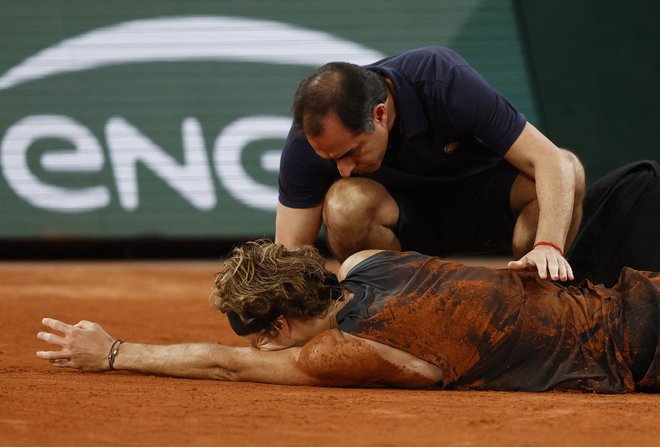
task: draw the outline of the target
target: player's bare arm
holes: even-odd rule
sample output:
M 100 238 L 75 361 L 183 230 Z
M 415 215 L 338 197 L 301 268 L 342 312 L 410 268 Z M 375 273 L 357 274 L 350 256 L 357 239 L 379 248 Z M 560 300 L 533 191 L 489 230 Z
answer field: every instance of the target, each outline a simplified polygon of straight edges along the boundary
M 423 388 L 431 386 L 440 381 L 442 376 L 439 368 L 397 349 L 332 330 L 318 335 L 303 347 L 294 347 L 276 351 L 265 351 L 249 347 L 234 347 L 208 343 L 196 343 L 165 345 L 122 343 L 113 358 L 113 369 L 175 377 L 232 381 L 243 381 L 290 385 L 345 386 L 375 386 L 382 385 L 412 388 Z M 83 371 L 101 372 L 110 370 L 109 353 L 113 346 L 113 338 L 98 324 L 86 321 L 71 325 L 46 317 L 42 323 L 53 331 L 61 332 L 62 336 L 49 332 L 39 332 L 38 338 L 61 347 L 59 351 L 40 351 L 36 354 L 57 366 L 79 369 Z
M 283 245 L 289 249 L 293 249 L 300 246 L 313 244 L 320 230 L 322 219 L 322 203 L 312 208 L 290 208 L 278 202 L 276 214 L 276 229 L 275 242 Z
M 573 272 L 563 253 L 566 249 L 569 232 L 576 218 L 574 214 L 576 189 L 584 187 L 577 184 L 575 168 L 564 152 L 556 146 L 532 125 L 527 123 L 523 131 L 504 157 L 530 179 L 528 182 L 519 178 L 514 184 L 511 195 L 513 209 L 521 213 L 514 234 L 514 250 L 517 237 L 525 240 L 525 233 L 529 233 L 531 244 L 540 244 L 516 261 L 509 263 L 509 268 L 516 269 L 536 268 L 541 278 L 550 277 L 554 280 L 562 280 L 573 279 Z M 538 222 L 535 228 L 524 228 L 529 225 L 525 222 L 524 209 L 533 199 L 534 193 L 538 202 Z
M 248 347 L 233 347 L 210 343 L 197 343 L 166 345 L 143 344 L 126 342 L 121 344 L 113 360 L 113 369 L 142 373 L 176 377 L 233 381 L 248 381 L 281 384 L 311 385 L 320 384 L 318 380 L 302 371 L 298 366 L 299 347 L 280 351 L 263 351 Z M 56 366 L 74 368 L 84 371 L 101 372 L 110 370 L 109 356 L 114 340 L 100 325 L 86 321 L 71 325 L 50 318 L 46 318 L 41 322 L 50 329 L 63 335 L 48 332 L 38 332 L 38 338 L 60 347 L 57 351 L 37 351 L 37 357 L 48 360 Z

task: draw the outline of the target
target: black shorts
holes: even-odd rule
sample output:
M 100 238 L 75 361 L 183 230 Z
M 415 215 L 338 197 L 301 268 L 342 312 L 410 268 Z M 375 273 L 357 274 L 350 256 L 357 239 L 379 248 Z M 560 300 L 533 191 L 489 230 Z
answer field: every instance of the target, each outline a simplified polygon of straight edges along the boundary
M 445 256 L 456 254 L 510 251 L 515 220 L 510 204 L 510 193 L 511 187 L 519 171 L 504 160 L 493 167 L 477 175 L 431 189 L 408 191 L 389 191 L 399 206 L 399 218 L 396 231 L 404 251 L 411 250 L 430 255 Z

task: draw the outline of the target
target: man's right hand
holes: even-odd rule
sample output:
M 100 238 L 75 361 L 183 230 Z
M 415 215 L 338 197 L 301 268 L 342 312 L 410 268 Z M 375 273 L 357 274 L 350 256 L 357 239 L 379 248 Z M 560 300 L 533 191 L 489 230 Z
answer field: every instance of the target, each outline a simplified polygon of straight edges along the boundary
M 54 366 L 75 368 L 80 370 L 97 372 L 109 370 L 108 355 L 114 340 L 99 324 L 83 320 L 73 326 L 51 318 L 44 318 L 41 323 L 54 331 L 61 332 L 62 336 L 49 332 L 38 332 L 37 338 L 62 348 L 57 351 L 40 351 L 36 353 L 38 357 L 50 361 Z
M 511 270 L 537 270 L 539 277 L 545 279 L 549 277 L 553 280 L 565 281 L 574 279 L 572 268 L 568 262 L 557 249 L 544 245 L 539 245 L 517 261 L 513 261 L 509 262 L 507 267 Z

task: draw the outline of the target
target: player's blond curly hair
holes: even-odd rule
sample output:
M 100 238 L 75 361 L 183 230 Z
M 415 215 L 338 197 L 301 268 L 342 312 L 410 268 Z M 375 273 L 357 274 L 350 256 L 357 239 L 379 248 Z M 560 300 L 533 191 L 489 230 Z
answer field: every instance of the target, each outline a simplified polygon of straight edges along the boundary
M 224 313 L 234 312 L 246 323 L 255 318 L 263 318 L 272 314 L 274 309 L 278 309 L 281 315 L 305 320 L 326 314 L 333 297 L 333 293 L 337 293 L 337 285 L 324 284 L 325 268 L 325 260 L 314 247 L 306 246 L 293 250 L 288 250 L 283 246 L 267 240 L 257 240 L 235 247 L 224 263 L 223 271 L 217 275 L 211 297 L 216 308 Z

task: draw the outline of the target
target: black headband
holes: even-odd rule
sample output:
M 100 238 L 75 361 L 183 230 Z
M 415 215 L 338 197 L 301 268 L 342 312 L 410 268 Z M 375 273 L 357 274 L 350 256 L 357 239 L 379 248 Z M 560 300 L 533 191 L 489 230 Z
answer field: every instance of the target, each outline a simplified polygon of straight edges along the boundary
M 248 323 L 244 323 L 240 316 L 234 312 L 227 312 L 227 317 L 231 327 L 237 335 L 242 336 L 257 332 L 267 328 L 281 315 L 281 311 L 278 307 L 274 307 L 269 314 L 263 317 L 255 317 Z M 323 276 L 322 283 L 325 286 L 331 287 L 331 300 L 339 300 L 343 294 L 342 289 L 336 275 L 330 272 L 326 271 Z
M 264 317 L 257 317 L 253 319 L 248 323 L 244 323 L 239 315 L 234 312 L 228 312 L 227 317 L 231 327 L 236 334 L 240 336 L 246 335 L 257 332 L 267 328 L 279 317 L 280 313 L 278 309 L 274 309 L 270 314 Z

